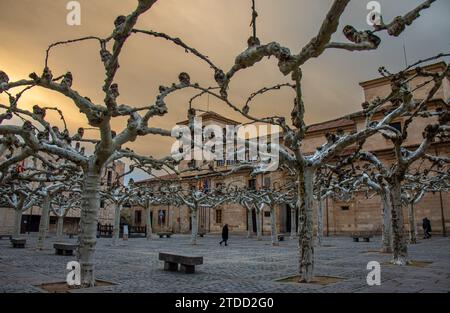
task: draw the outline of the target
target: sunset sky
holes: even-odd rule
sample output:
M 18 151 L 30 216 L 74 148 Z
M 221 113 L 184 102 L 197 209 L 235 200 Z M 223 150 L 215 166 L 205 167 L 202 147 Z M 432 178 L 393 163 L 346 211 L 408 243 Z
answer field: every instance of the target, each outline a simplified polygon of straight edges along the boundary
M 327 51 L 320 58 L 312 60 L 303 66 L 304 95 L 309 123 L 321 122 L 359 109 L 364 97 L 359 82 L 378 77 L 377 68 L 382 65 L 393 71 L 400 70 L 405 64 L 403 48 L 405 44 L 409 63 L 450 50 L 450 0 L 438 0 L 397 39 L 381 34 L 382 42 L 378 50 L 370 52 Z M 67 26 L 66 21 L 68 0 L 0 0 L 0 70 L 7 72 L 11 80 L 26 79 L 31 72 L 41 73 L 46 49 L 50 43 L 90 35 L 107 37 L 113 29 L 113 22 L 118 15 L 130 13 L 136 6 L 136 0 L 81 0 L 81 26 Z M 246 41 L 251 34 L 250 21 L 251 17 L 250 0 L 159 0 L 140 20 L 136 28 L 163 32 L 181 39 L 206 55 L 222 69 L 228 70 L 234 62 L 235 57 L 246 48 Z M 153 104 L 160 85 L 169 85 L 176 82 L 179 72 L 189 72 L 192 81 L 207 87 L 214 84 L 212 72 L 206 64 L 165 40 L 135 34 L 127 42 L 120 60 L 121 67 L 116 80 L 120 89 L 119 102 L 135 106 Z M 262 43 L 276 41 L 297 53 L 317 32 L 333 0 L 257 0 L 258 22 L 258 36 Z M 58 47 L 51 55 L 49 65 L 56 77 L 71 70 L 74 77 L 73 88 L 98 103 L 102 103 L 103 97 L 101 90 L 104 76 L 103 65 L 100 60 L 98 44 L 93 41 Z M 242 104 L 254 90 L 288 81 L 278 70 L 275 60 L 271 59 L 260 63 L 252 69 L 240 72 L 230 86 L 231 99 Z M 65 113 L 71 130 L 88 124 L 73 104 L 62 96 L 36 89 L 22 98 L 21 106 L 29 108 L 35 104 L 60 107 Z M 274 115 L 289 116 L 292 109 L 293 93 L 286 90 L 258 98 L 252 106 L 252 112 L 259 116 Z M 153 126 L 171 129 L 177 121 L 185 120 L 187 103 L 193 92 L 182 92 L 168 99 L 169 114 L 151 121 Z M 349 23 L 359 29 L 368 29 L 366 22 L 366 0 L 353 0 L 342 17 L 335 40 L 343 41 L 342 28 Z M 140 139 L 128 146 L 138 152 L 147 155 L 160 156 L 169 154 L 171 139 L 151 136 Z M 380 0 L 384 20 L 389 21 L 394 17 L 405 13 L 423 1 L 417 0 Z M 235 120 L 244 121 L 238 114 L 211 99 L 208 108 Z M 195 103 L 197 108 L 207 110 L 208 102 L 206 96 Z M 121 131 L 127 121 L 118 118 L 113 125 L 116 131 Z M 5 103 L 7 99 L 1 94 L 0 102 Z

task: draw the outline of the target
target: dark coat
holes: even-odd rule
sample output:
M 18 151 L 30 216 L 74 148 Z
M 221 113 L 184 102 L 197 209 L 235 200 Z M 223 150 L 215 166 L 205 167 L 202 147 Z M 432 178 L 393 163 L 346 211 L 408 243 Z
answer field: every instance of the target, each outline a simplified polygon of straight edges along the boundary
M 222 239 L 224 240 L 228 240 L 228 235 L 229 229 L 228 231 L 228 226 L 227 224 L 223 226 L 222 233 Z
M 428 218 L 424 218 L 423 221 L 423 226 L 422 224 L 424 231 L 432 232 L 430 231 L 432 231 L 431 226 L 431 222 Z

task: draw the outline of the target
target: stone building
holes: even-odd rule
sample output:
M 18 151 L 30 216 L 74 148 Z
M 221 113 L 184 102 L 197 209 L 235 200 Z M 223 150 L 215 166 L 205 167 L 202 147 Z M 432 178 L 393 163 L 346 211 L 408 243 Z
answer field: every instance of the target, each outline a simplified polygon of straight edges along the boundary
M 349 201 L 338 201 L 330 198 L 326 200 L 324 211 L 324 231 L 326 235 L 337 235 L 360 231 L 381 232 L 381 201 L 377 195 L 367 198 L 364 194 L 359 194 Z M 221 184 L 243 186 L 256 189 L 265 186 L 275 188 L 285 183 L 288 178 L 285 173 L 278 171 L 251 177 L 248 171 L 241 171 L 228 176 L 202 178 L 207 172 L 197 172 L 182 174 L 182 183 L 183 189 L 199 187 L 215 188 Z M 231 232 L 242 233 L 247 232 L 247 210 L 238 204 L 228 203 L 213 209 L 203 207 L 199 211 L 199 230 L 206 232 L 220 232 L 223 225 L 228 224 Z M 433 232 L 441 233 L 450 226 L 450 198 L 448 192 L 434 194 L 428 193 L 415 207 L 417 227 L 420 231 L 422 218 L 427 217 L 431 220 Z M 306 139 L 301 146 L 305 154 L 312 153 L 325 142 L 325 134 L 339 131 L 350 132 L 362 129 L 365 125 L 365 117 L 357 112 L 349 119 L 340 118 L 313 125 L 309 128 Z M 151 210 L 153 231 L 170 230 L 177 233 L 187 233 L 191 230 L 190 211 L 186 206 L 154 205 Z M 363 149 L 374 153 L 388 164 L 394 159 L 392 144 L 381 135 L 375 135 L 365 142 Z M 390 91 L 390 82 L 388 78 L 379 78 L 360 83 L 367 101 L 388 95 Z M 416 118 L 409 127 L 408 138 L 405 145 L 412 149 L 417 148 L 422 139 L 422 133 L 426 125 L 430 124 L 434 118 Z M 284 204 L 276 207 L 276 224 L 278 232 L 290 232 L 292 210 Z M 428 107 L 441 106 L 448 106 L 450 98 L 450 81 L 446 79 L 433 99 L 428 103 Z M 221 127 L 241 124 L 213 112 L 207 112 L 201 115 L 204 126 L 215 124 Z M 450 141 L 433 142 L 428 154 L 449 156 Z M 131 209 L 134 225 L 145 226 L 144 209 L 134 205 Z M 266 206 L 261 216 L 264 234 L 270 234 L 270 209 Z M 170 175 L 147 180 L 136 183 L 156 187 L 160 186 L 161 181 L 174 179 L 174 176 Z M 216 161 L 214 166 L 216 171 L 225 171 L 233 167 L 234 161 Z M 443 71 L 447 66 L 444 61 L 426 66 L 427 71 Z M 414 99 L 419 100 L 425 99 L 428 90 L 423 88 L 414 93 Z M 425 79 L 416 78 L 411 81 L 411 88 L 420 85 Z M 395 120 L 391 126 L 399 128 L 404 126 L 404 120 Z M 196 163 L 184 161 L 179 168 L 194 167 Z M 407 208 L 404 208 L 404 221 L 406 229 L 409 229 Z M 256 213 L 252 212 L 253 227 L 256 228 Z M 375 118 L 381 119 L 383 115 L 379 113 Z M 294 212 L 296 222 L 299 212 Z M 347 152 L 351 152 L 354 147 L 350 147 Z M 179 122 L 186 125 L 187 121 Z

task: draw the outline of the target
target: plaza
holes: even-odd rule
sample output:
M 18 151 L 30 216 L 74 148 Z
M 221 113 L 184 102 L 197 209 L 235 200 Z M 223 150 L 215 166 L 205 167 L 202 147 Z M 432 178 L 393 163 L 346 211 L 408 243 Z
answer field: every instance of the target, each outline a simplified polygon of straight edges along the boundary
M 190 244 L 190 236 L 176 234 L 169 238 L 147 240 L 143 238 L 132 238 L 126 241 L 121 240 L 116 246 L 112 246 L 110 238 L 99 238 L 96 249 L 96 278 L 115 284 L 110 286 L 71 290 L 71 292 L 88 292 L 177 293 L 269 293 L 350 292 L 370 293 L 375 292 L 414 292 L 427 293 L 431 292 L 448 293 L 450 289 L 450 238 L 437 237 L 427 240 L 420 240 L 417 244 L 408 246 L 410 258 L 414 262 L 422 261 L 421 266 L 396 266 L 387 264 L 393 256 L 376 252 L 381 246 L 380 237 L 375 237 L 369 242 L 354 242 L 348 236 L 325 237 L 322 246 L 315 249 L 315 275 L 343 278 L 337 282 L 328 284 L 304 284 L 279 282 L 285 278 L 298 275 L 298 239 L 291 240 L 287 238 L 274 247 L 270 244 L 270 237 L 265 236 L 262 241 L 238 235 L 232 235 L 228 246 L 219 246 L 219 236 L 210 233 L 198 240 L 198 244 L 194 246 Z M 37 286 L 47 283 L 64 282 L 67 274 L 66 266 L 69 261 L 77 260 L 75 256 L 56 256 L 52 245 L 57 239 L 52 236 L 46 240 L 44 251 L 35 251 L 37 237 L 33 235 L 27 236 L 27 245 L 25 249 L 13 249 L 8 240 L 0 240 L 0 292 L 29 292 L 33 293 L 46 292 Z M 184 274 L 180 272 L 163 271 L 163 262 L 158 260 L 158 252 L 170 252 L 178 254 L 204 256 L 204 264 L 197 267 L 195 274 Z M 366 268 L 369 261 L 378 261 L 381 265 L 381 286 L 367 286 L 366 277 L 369 272 Z

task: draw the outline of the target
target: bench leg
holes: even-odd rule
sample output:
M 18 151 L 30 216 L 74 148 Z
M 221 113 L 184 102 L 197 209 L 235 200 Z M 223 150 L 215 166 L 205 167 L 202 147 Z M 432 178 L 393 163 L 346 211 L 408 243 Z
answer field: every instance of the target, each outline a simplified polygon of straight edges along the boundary
M 180 271 L 187 274 L 191 274 L 195 273 L 195 266 L 193 265 L 187 265 L 181 264 L 180 267 Z
M 353 238 L 354 243 L 355 242 L 359 242 L 359 238 Z
M 178 271 L 178 264 L 176 263 L 169 262 L 165 261 L 164 266 L 164 270 L 167 271 Z
M 163 235 L 159 235 L 159 238 L 163 238 Z

